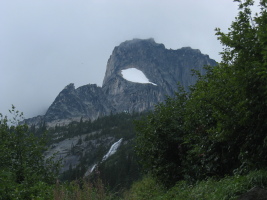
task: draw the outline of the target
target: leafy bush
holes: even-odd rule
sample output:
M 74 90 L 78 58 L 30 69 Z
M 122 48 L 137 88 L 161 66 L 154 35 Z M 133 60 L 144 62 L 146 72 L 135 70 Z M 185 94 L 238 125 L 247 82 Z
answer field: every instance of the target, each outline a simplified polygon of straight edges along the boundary
M 185 119 L 187 130 L 190 134 L 187 139 L 187 142 L 192 144 L 191 159 L 191 165 L 197 162 L 196 171 L 193 167 L 190 175 L 199 178 L 207 176 L 222 176 L 236 172 L 242 173 L 246 173 L 250 170 L 265 168 L 267 165 L 267 148 L 266 144 L 267 118 L 267 78 L 266 74 L 267 68 L 266 34 L 267 20 L 267 5 L 266 0 L 260 0 L 260 6 L 261 10 L 260 14 L 253 18 L 249 7 L 253 5 L 253 1 L 248 0 L 246 1 L 238 1 L 240 12 L 226 34 L 217 29 L 218 38 L 225 47 L 222 57 L 222 62 L 217 66 L 208 69 L 208 73 L 200 79 L 193 88 L 186 106 L 187 113 Z M 194 175 L 194 171 L 200 173 Z
M 226 200 L 235 200 L 241 195 L 256 186 L 263 188 L 267 188 L 267 171 L 251 171 L 248 175 L 244 176 L 239 175 L 226 177 L 222 179 L 217 180 L 212 178 L 204 181 L 200 181 L 193 185 L 190 185 L 183 181 L 178 182 L 176 186 L 169 190 L 166 194 L 162 199 L 169 200 L 175 200 L 173 199 L 181 200 L 185 199 L 190 200 L 196 200 L 194 199 L 203 200 L 219 200 L 217 199 Z
M 159 104 L 153 112 L 141 121 L 137 122 L 137 144 L 136 149 L 144 169 L 168 186 L 179 180 L 185 179 L 193 182 L 210 177 L 222 177 L 236 173 L 245 174 L 251 170 L 264 169 L 267 165 L 267 138 L 266 134 L 267 130 L 267 52 L 266 48 L 267 42 L 267 0 L 260 0 L 260 13 L 253 18 L 250 9 L 253 4 L 252 0 L 238 1 L 240 12 L 226 34 L 221 32 L 220 29 L 216 29 L 218 38 L 225 47 L 222 53 L 222 62 L 213 67 L 207 67 L 207 73 L 202 76 L 198 73 L 199 81 L 193 86 L 188 94 L 181 92 L 174 98 L 170 98 L 163 104 Z
M 57 183 L 54 189 L 53 198 L 55 200 L 110 200 L 115 199 L 115 195 L 108 192 L 101 180 L 102 179 L 98 179 L 93 183 L 89 182 L 88 180 L 83 179 L 79 181 L 77 180 L 70 183 L 65 183 L 63 184 Z
M 185 103 L 187 98 L 185 92 L 177 93 L 177 94 L 175 99 L 169 98 L 163 103 L 157 105 L 154 111 L 142 119 L 136 122 L 137 135 L 136 142 L 136 151 L 139 159 L 145 170 L 150 172 L 153 176 L 157 177 L 160 181 L 169 186 L 174 184 L 177 180 L 181 179 L 183 175 L 182 161 L 185 154 L 186 148 L 183 141 L 183 138 L 186 133 L 184 130 L 182 125 L 184 121 Z
M 148 176 L 143 178 L 142 180 L 134 184 L 129 192 L 125 194 L 124 199 L 131 200 L 149 199 L 150 200 L 158 200 L 162 199 L 167 200 L 216 200 L 236 200 L 240 196 L 245 193 L 252 188 L 258 186 L 256 187 L 267 188 L 267 171 L 261 170 L 259 171 L 253 171 L 246 175 L 242 176 L 240 175 L 230 176 L 220 179 L 210 178 L 206 180 L 199 181 L 194 184 L 190 184 L 185 181 L 178 181 L 176 185 L 168 190 L 164 189 L 164 187 L 158 184 L 153 178 Z
M 150 176 L 146 176 L 141 180 L 139 181 L 134 183 L 129 191 L 125 193 L 124 198 L 124 199 L 131 200 L 151 200 L 156 199 L 164 194 L 164 187 L 158 183 Z
M 14 115 L 13 120 L 9 121 L 6 116 L 1 118 L 0 123 L 0 150 L 1 148 L 0 157 L 0 199 L 8 200 L 9 199 L 49 199 L 50 191 L 51 191 L 49 185 L 54 182 L 59 168 L 59 163 L 53 162 L 52 158 L 48 159 L 45 159 L 43 154 L 46 148 L 45 145 L 45 137 L 37 138 L 31 133 L 29 133 L 27 125 L 17 125 L 22 114 L 15 110 L 14 105 L 10 113 Z

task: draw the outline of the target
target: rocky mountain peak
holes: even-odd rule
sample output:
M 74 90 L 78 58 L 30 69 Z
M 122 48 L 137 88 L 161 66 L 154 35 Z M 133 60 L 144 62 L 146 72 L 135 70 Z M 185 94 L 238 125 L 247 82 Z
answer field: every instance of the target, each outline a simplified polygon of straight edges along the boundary
M 168 96 L 173 96 L 177 90 L 177 83 L 179 83 L 187 89 L 196 82 L 196 77 L 192 77 L 192 69 L 200 71 L 201 74 L 206 73 L 202 66 L 209 65 L 216 65 L 215 61 L 211 59 L 207 55 L 203 55 L 199 50 L 189 47 L 185 47 L 176 50 L 166 49 L 164 45 L 156 43 L 152 37 L 148 39 L 135 39 L 126 41 L 115 47 L 107 63 L 105 76 L 103 80 L 103 86 L 99 87 L 93 84 L 82 86 L 76 89 L 73 83 L 66 86 L 58 95 L 43 117 L 27 120 L 31 124 L 41 119 L 41 118 L 52 125 L 63 122 L 66 123 L 72 120 L 79 120 L 81 117 L 93 120 L 100 116 L 109 115 L 112 111 L 113 113 L 126 112 L 138 112 L 153 109 L 155 104 L 163 101 Z
M 149 47 L 153 48 L 155 47 L 164 48 L 166 47 L 162 44 L 159 44 L 155 42 L 154 38 L 145 39 L 141 39 L 135 38 L 134 39 L 125 41 L 126 42 L 122 42 L 118 47 L 118 49 L 127 48 L 141 48 L 139 47 L 143 48 L 145 47 L 149 48 Z M 116 47 L 115 48 L 116 50 Z
M 165 46 L 162 44 L 157 44 L 152 37 L 149 39 L 144 39 L 146 40 L 139 39 L 135 39 L 126 41 L 122 43 L 118 46 L 114 48 L 113 52 L 109 59 L 107 64 L 105 76 L 102 85 L 105 86 L 109 81 L 111 79 L 115 76 L 121 73 L 121 70 L 134 67 L 144 72 L 145 73 L 147 73 L 143 71 L 148 71 L 147 74 L 149 74 L 149 69 L 146 69 L 142 68 L 142 62 L 143 60 L 152 59 L 158 55 L 162 53 L 161 52 L 165 50 Z
M 74 83 L 70 83 L 69 85 L 65 86 L 64 90 L 75 90 L 75 87 Z

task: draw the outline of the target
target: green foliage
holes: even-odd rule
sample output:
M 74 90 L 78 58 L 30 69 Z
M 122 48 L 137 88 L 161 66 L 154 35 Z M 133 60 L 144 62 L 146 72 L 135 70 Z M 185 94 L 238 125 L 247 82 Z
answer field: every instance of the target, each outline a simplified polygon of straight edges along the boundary
M 214 200 L 221 199 L 234 200 L 238 198 L 238 197 L 252 188 L 256 186 L 263 188 L 267 186 L 267 175 L 266 171 L 254 171 L 245 176 L 238 175 L 217 180 L 211 178 L 207 180 L 198 182 L 194 185 L 189 185 L 183 181 L 178 182 L 177 185 L 167 192 L 163 199 L 169 200 L 178 199 L 186 199 L 191 200 L 195 199 L 202 200 Z
M 121 192 L 122 190 L 129 189 L 132 183 L 140 178 L 140 171 L 138 163 L 137 158 L 133 150 L 133 140 L 129 140 L 125 145 L 120 146 L 120 147 L 115 154 L 110 157 L 104 162 L 100 164 L 99 163 L 98 169 L 99 173 L 99 177 L 103 180 L 104 184 L 108 186 L 111 191 L 117 192 Z
M 60 180 L 69 182 L 82 178 L 88 169 L 90 167 L 97 163 L 98 163 L 97 169 L 99 173 L 97 175 L 110 190 L 116 193 L 129 188 L 132 183 L 140 177 L 139 165 L 137 161 L 137 157 L 134 151 L 134 144 L 135 132 L 133 120 L 140 118 L 143 114 L 139 113 L 135 113 L 131 114 L 127 113 L 118 113 L 103 117 L 93 121 L 80 120 L 80 122 L 72 122 L 72 125 L 62 126 L 57 126 L 48 130 L 48 133 L 52 139 L 53 142 L 58 142 L 69 137 L 78 136 L 80 137 L 76 145 L 73 144 L 70 153 L 79 157 L 79 164 L 74 167 L 70 165 L 68 170 L 64 172 L 60 175 Z M 120 146 L 115 154 L 110 157 L 104 162 L 100 163 L 103 157 L 108 151 L 112 143 L 119 140 L 119 139 L 123 138 L 123 145 Z M 88 148 L 95 143 L 98 144 L 97 148 L 90 151 L 77 151 L 80 144 L 84 145 L 85 141 Z M 91 180 L 94 180 L 96 174 L 91 174 Z M 106 144 L 111 142 L 110 146 Z M 82 128 L 80 127 L 82 122 Z M 69 135 L 70 131 L 72 135 Z
M 179 180 L 184 179 L 193 182 L 210 177 L 222 177 L 228 175 L 247 173 L 251 170 L 267 168 L 267 135 L 267 54 L 267 0 L 260 0 L 260 13 L 253 17 L 251 15 L 252 0 L 238 1 L 240 12 L 231 26 L 228 33 L 222 33 L 220 29 L 216 29 L 218 38 L 225 47 L 222 53 L 222 62 L 215 66 L 206 68 L 207 72 L 204 76 L 198 75 L 199 79 L 188 95 L 181 93 L 177 96 L 156 107 L 155 111 L 142 121 L 137 123 L 137 152 L 145 169 L 168 186 L 168 181 L 172 183 Z
M 117 113 L 119 114 L 114 114 L 107 116 L 102 117 L 95 120 L 93 122 L 90 120 L 85 121 L 81 119 L 80 122 L 74 121 L 67 125 L 63 126 L 59 126 L 57 125 L 53 128 L 46 129 L 51 140 L 49 142 L 50 144 L 54 143 L 59 142 L 65 139 L 86 134 L 93 132 L 98 132 L 99 134 L 94 135 L 86 137 L 86 141 L 94 139 L 102 135 L 115 135 L 119 139 L 123 137 L 126 140 L 130 139 L 134 137 L 134 126 L 132 122 L 135 119 L 139 118 L 143 114 L 139 113 L 131 113 L 133 114 L 125 113 Z M 35 130 L 35 134 L 39 135 L 38 134 L 40 128 L 42 129 L 45 128 L 45 124 L 42 122 L 40 127 L 41 128 L 31 127 L 32 130 Z
M 129 191 L 124 194 L 124 199 L 131 200 L 145 200 L 162 199 L 158 197 L 164 196 L 163 195 L 165 191 L 164 187 L 161 185 L 154 179 L 150 176 L 146 176 L 141 180 L 139 181 L 134 183 Z
M 199 80 L 191 89 L 189 94 L 182 90 L 173 98 L 169 98 L 163 103 L 156 106 L 155 110 L 136 122 L 137 137 L 135 143 L 137 156 L 145 171 L 151 175 L 134 184 L 129 193 L 126 193 L 126 199 L 201 199 L 205 200 L 218 199 L 235 199 L 241 194 L 254 186 L 267 187 L 267 176 L 266 172 L 267 160 L 267 49 L 267 0 L 260 0 L 260 13 L 252 18 L 251 12 L 252 0 L 235 0 L 239 5 L 240 12 L 231 26 L 228 33 L 224 33 L 217 27 L 216 32 L 217 37 L 225 47 L 222 53 L 222 62 L 213 67 L 207 67 L 205 76 L 197 73 Z M 51 188 L 48 184 L 53 182 L 55 172 L 57 168 L 52 160 L 45 160 L 43 156 L 44 148 L 44 139 L 42 134 L 46 127 L 45 123 L 40 124 L 38 129 L 34 126 L 30 127 L 37 137 L 29 133 L 28 126 L 15 124 L 20 114 L 13 108 L 14 117 L 13 124 L 9 127 L 7 118 L 2 118 L 0 124 L 0 194 L 2 199 L 51 199 Z M 73 122 L 66 126 L 57 126 L 53 129 L 49 129 L 49 134 L 52 138 L 51 142 L 58 142 L 70 137 L 96 132 L 84 139 L 87 141 L 99 138 L 111 137 L 115 139 L 123 138 L 132 147 L 135 134 L 132 120 L 141 116 L 134 114 L 122 113 L 100 118 L 93 122 L 81 120 L 77 122 Z M 131 148 L 126 146 L 99 166 L 101 178 L 113 189 L 117 188 L 121 189 L 119 183 L 129 186 L 139 175 L 136 157 Z M 103 183 L 99 180 L 94 187 L 85 182 L 71 185 L 56 186 L 54 193 L 54 199 L 83 199 L 87 198 L 96 199 L 111 199 L 115 197 L 105 193 Z M 108 149 L 101 145 L 96 155 L 81 155 L 81 162 L 74 170 L 71 165 L 69 170 L 64 175 L 69 179 L 76 179 L 84 174 L 88 166 L 88 159 L 93 161 L 101 158 Z M 165 186 L 170 187 L 176 185 L 166 192 Z M 78 144 L 83 144 L 82 138 Z M 72 153 L 76 153 L 74 147 Z M 262 171 L 250 171 L 260 169 Z
M 145 170 L 149 171 L 149 172 L 167 185 L 175 184 L 177 180 L 181 179 L 183 170 L 182 167 L 182 162 L 186 148 L 183 141 L 183 138 L 186 133 L 181 125 L 184 123 L 185 105 L 187 98 L 185 91 L 176 94 L 176 98 L 170 98 L 166 99 L 165 104 L 162 103 L 156 106 L 155 110 L 147 116 L 136 122 L 137 135 L 136 144 L 136 149 L 138 157 Z
M 247 119 L 247 110 L 242 100 L 244 97 L 243 89 L 237 84 L 235 78 L 231 79 L 232 72 L 230 67 L 220 65 L 208 69 L 208 73 L 203 78 L 202 76 L 194 87 L 186 104 L 186 113 L 185 126 L 188 133 L 189 133 L 185 139 L 185 142 L 190 145 L 190 150 L 186 161 L 188 166 L 191 166 L 191 172 L 188 171 L 189 175 L 197 179 L 206 177 L 207 176 L 222 176 L 230 173 L 241 165 L 240 161 L 238 159 L 240 144 L 246 133 L 246 128 L 242 127 Z
M 22 115 L 12 106 L 11 114 L 13 114 L 13 120 L 9 121 L 6 117 L 2 117 L 0 121 L 0 150 L 1 148 L 0 157 L 0 199 L 33 199 L 31 198 L 41 199 L 49 196 L 49 184 L 54 183 L 59 167 L 59 163 L 54 163 L 52 159 L 44 159 L 43 153 L 45 150 L 45 137 L 38 138 L 28 131 L 27 125 L 17 125 Z
M 266 41 L 267 34 L 266 31 L 267 20 L 266 7 L 266 0 L 261 1 L 261 13 L 252 19 L 250 7 L 254 2 L 247 0 L 239 3 L 240 11 L 237 18 L 232 24 L 227 34 L 221 32 L 220 29 L 216 29 L 218 37 L 222 44 L 226 47 L 222 53 L 222 62 L 217 66 L 208 69 L 208 73 L 200 79 L 193 89 L 187 104 L 187 112 L 186 125 L 189 135 L 187 141 L 190 142 L 190 137 L 195 139 L 192 145 L 191 160 L 192 166 L 198 160 L 197 165 L 201 165 L 202 168 L 198 168 L 203 177 L 207 175 L 215 176 L 221 176 L 235 172 L 245 173 L 250 170 L 264 168 L 267 163 L 266 133 L 267 129 L 267 84 L 267 78 Z M 196 173 L 195 176 L 200 177 Z
M 262 170 L 260 171 L 253 171 L 246 175 L 241 176 L 241 175 L 230 176 L 220 179 L 209 178 L 208 180 L 199 181 L 194 184 L 189 184 L 185 181 L 178 181 L 176 185 L 168 190 L 165 190 L 163 186 L 159 185 L 152 177 L 144 177 L 141 181 L 134 183 L 132 187 L 128 193 L 125 193 L 124 199 L 131 200 L 147 199 L 154 200 L 164 199 L 165 200 L 219 200 L 236 200 L 240 196 L 248 191 L 252 188 L 258 186 L 256 187 L 267 188 L 267 171 Z
M 109 200 L 116 199 L 114 194 L 110 193 L 105 187 L 101 180 L 99 179 L 92 183 L 87 180 L 83 179 L 79 181 L 77 180 L 70 183 L 65 183 L 63 184 L 57 183 L 54 189 L 53 195 L 53 199 L 58 200 Z

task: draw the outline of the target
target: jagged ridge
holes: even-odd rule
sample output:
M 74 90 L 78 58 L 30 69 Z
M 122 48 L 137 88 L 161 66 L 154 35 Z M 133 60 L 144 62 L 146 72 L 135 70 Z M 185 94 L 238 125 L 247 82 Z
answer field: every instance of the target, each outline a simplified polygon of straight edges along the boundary
M 189 47 L 185 47 L 177 50 L 167 50 L 163 44 L 158 44 L 152 39 L 133 39 L 122 43 L 114 49 L 108 61 L 102 87 L 93 84 L 89 84 L 75 89 L 74 84 L 70 84 L 63 89 L 49 108 L 44 116 L 40 116 L 25 120 L 29 124 L 37 124 L 41 121 L 46 121 L 51 126 L 58 124 L 66 124 L 74 120 L 80 120 L 81 117 L 93 120 L 100 116 L 109 115 L 112 111 L 113 113 L 126 112 L 139 112 L 151 109 L 159 102 L 163 102 L 167 95 L 172 97 L 177 89 L 178 82 L 187 89 L 196 82 L 196 77 L 192 76 L 192 69 L 198 70 L 201 74 L 205 73 L 203 66 L 208 65 L 216 65 L 215 61 L 210 59 L 208 55 L 204 55 L 198 50 L 193 49 Z M 144 84 L 131 82 L 123 78 L 121 71 L 130 68 L 135 68 L 143 72 L 148 79 L 155 84 Z

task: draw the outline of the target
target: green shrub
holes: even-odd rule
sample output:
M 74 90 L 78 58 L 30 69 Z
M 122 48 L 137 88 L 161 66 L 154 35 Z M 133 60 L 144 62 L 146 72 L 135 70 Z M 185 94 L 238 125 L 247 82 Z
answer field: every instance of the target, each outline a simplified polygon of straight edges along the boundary
M 200 181 L 193 185 L 189 185 L 184 180 L 179 182 L 162 197 L 162 199 L 167 200 L 219 200 L 217 199 L 224 200 L 235 200 L 242 194 L 246 192 L 252 188 L 256 186 L 263 188 L 267 188 L 267 171 L 262 170 L 260 171 L 253 171 L 248 174 L 249 175 L 243 176 L 238 175 L 226 177 L 218 180 L 211 178 L 205 181 Z
M 177 94 L 175 98 L 169 98 L 163 103 L 157 105 L 154 111 L 142 119 L 136 122 L 137 135 L 135 148 L 138 157 L 145 171 L 150 173 L 165 185 L 169 187 L 175 184 L 175 182 L 183 178 L 183 172 L 182 161 L 186 154 L 186 148 L 184 144 L 183 138 L 186 133 L 183 128 L 185 105 L 187 97 L 184 91 Z
M 54 183 L 56 179 L 59 166 L 59 162 L 54 162 L 52 158 L 45 159 L 43 154 L 46 149 L 45 143 L 46 141 L 44 135 L 39 137 L 34 136 L 34 134 L 30 133 L 26 124 L 19 125 L 19 121 L 21 120 L 22 114 L 15 110 L 13 105 L 11 112 L 13 115 L 13 120 L 9 120 L 0 114 L 0 191 L 0 199 L 10 200 L 15 199 L 50 199 L 51 189 L 49 185 Z
M 228 33 L 223 33 L 220 29 L 216 29 L 216 34 L 221 43 L 225 46 L 222 56 L 222 62 L 215 66 L 206 67 L 207 73 L 202 76 L 198 73 L 199 80 L 191 89 L 189 93 L 180 93 L 174 98 L 170 98 L 164 103 L 159 104 L 151 114 L 137 124 L 137 141 L 136 150 L 143 168 L 166 185 L 173 185 L 176 181 L 184 179 L 194 182 L 209 177 L 222 177 L 236 173 L 245 174 L 251 170 L 264 169 L 267 165 L 267 147 L 266 143 L 267 121 L 267 52 L 266 48 L 267 40 L 267 5 L 266 0 L 260 0 L 260 12 L 254 18 L 251 13 L 252 0 L 236 0 L 239 4 L 240 11 L 230 27 Z
M 156 180 L 150 176 L 146 176 L 141 180 L 139 181 L 134 183 L 129 191 L 125 193 L 124 198 L 124 199 L 131 200 L 154 200 L 159 199 L 159 197 L 163 195 L 165 190 L 163 186 L 156 182 Z
M 100 179 L 98 179 L 93 183 L 92 183 L 85 179 L 79 181 L 77 180 L 70 183 L 62 183 L 64 184 L 57 183 L 54 189 L 53 198 L 55 200 L 111 200 L 116 199 L 116 195 L 109 192 L 108 191 Z
M 138 182 L 134 183 L 129 191 L 125 193 L 124 198 L 126 200 L 187 200 L 235 200 L 241 195 L 245 193 L 252 188 L 255 187 L 267 188 L 267 170 L 260 170 L 258 171 L 253 171 L 246 175 L 240 176 L 242 175 L 228 176 L 221 179 L 209 178 L 206 180 L 199 181 L 192 185 L 185 181 L 178 181 L 175 186 L 167 190 L 160 184 L 155 181 L 155 179 L 150 176 L 146 176 Z

